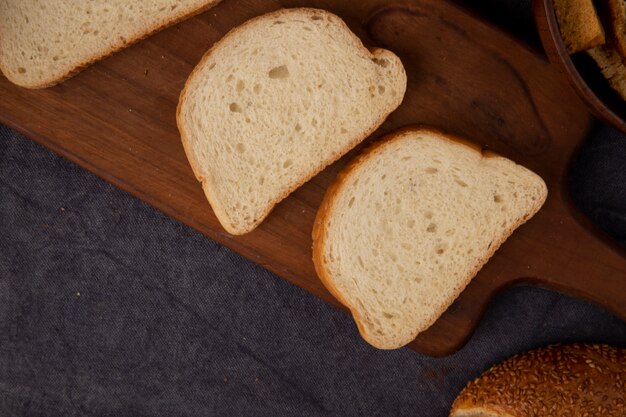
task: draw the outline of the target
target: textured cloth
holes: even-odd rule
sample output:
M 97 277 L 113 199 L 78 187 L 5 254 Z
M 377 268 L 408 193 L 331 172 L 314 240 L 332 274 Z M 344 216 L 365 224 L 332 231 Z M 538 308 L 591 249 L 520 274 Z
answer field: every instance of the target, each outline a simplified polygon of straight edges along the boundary
M 492 365 L 518 352 L 552 343 L 586 341 L 626 347 L 626 324 L 594 305 L 549 291 L 527 287 L 514 288 L 497 297 L 466 347 L 448 358 L 433 359 L 407 349 L 380 352 L 363 342 L 349 316 L 139 201 L 6 128 L 0 126 L 0 416 L 446 416 L 453 400 L 465 383 Z M 608 128 L 599 127 L 582 151 L 573 171 L 571 187 L 578 203 L 605 228 L 624 241 L 626 139 Z M 511 2 L 508 11 L 520 27 L 528 28 L 529 6 L 526 2 Z M 504 10 L 500 2 L 481 1 L 479 5 L 498 4 L 498 10 Z

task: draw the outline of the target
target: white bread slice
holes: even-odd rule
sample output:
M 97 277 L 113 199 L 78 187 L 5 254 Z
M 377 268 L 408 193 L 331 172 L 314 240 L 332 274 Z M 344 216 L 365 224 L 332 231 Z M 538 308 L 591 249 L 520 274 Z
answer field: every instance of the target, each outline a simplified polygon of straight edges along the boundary
M 616 91 L 622 99 L 626 99 L 626 67 L 621 56 L 615 48 L 609 45 L 602 45 L 586 51 L 594 60 L 600 69 L 603 75 L 607 80 L 612 89 Z
M 1 0 L 0 5 L 0 69 L 11 82 L 27 88 L 40 88 L 52 86 L 70 77 L 92 63 L 117 51 L 159 30 L 216 5 L 221 0 L 91 0 Z
M 242 234 L 251 231 L 267 216 L 273 207 L 295 189 L 355 146 L 375 130 L 402 101 L 406 88 L 406 75 L 400 59 L 389 51 L 381 49 L 367 50 L 339 17 L 321 10 L 301 8 L 281 10 L 258 17 L 231 31 L 206 54 L 190 76 L 180 97 L 177 120 L 187 157 L 217 217 L 225 229 L 232 234 Z
M 429 128 L 410 128 L 392 134 L 367 150 L 342 171 L 327 193 L 316 217 L 313 233 L 313 261 L 319 277 L 334 296 L 350 310 L 364 339 L 377 348 L 390 349 L 404 346 L 432 324 L 454 300 L 497 249 L 515 229 L 538 211 L 547 197 L 547 187 L 539 176 L 507 159 L 488 152 L 482 154 L 479 148 Z
M 592 0 L 554 0 L 554 6 L 561 34 L 569 54 L 571 54 L 588 49 L 605 43 L 605 32 L 595 7 Z

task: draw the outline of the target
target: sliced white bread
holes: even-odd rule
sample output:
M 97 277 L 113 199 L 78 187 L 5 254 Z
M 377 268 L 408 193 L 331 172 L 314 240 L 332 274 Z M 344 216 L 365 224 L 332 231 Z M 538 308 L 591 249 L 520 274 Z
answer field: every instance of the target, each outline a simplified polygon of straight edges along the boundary
M 221 0 L 149 0 L 143 1 L 121 0 L 51 0 L 1 0 L 0 5 L 0 69 L 11 82 L 27 88 L 41 88 L 54 85 L 73 75 L 94 62 L 145 37 L 154 32 L 216 5 Z
M 298 187 L 355 146 L 373 132 L 402 101 L 406 88 L 406 75 L 400 59 L 386 49 L 367 50 L 339 17 L 322 10 L 301 8 L 282 10 L 258 17 L 231 31 L 206 54 L 190 76 L 180 97 L 177 120 L 187 157 L 217 217 L 225 229 L 232 234 L 248 233 L 261 223 L 275 205 Z
M 313 233 L 313 260 L 320 279 L 337 299 L 349 308 L 364 339 L 377 348 L 392 349 L 406 345 L 440 316 L 511 233 L 539 210 L 547 196 L 547 188 L 543 180 L 531 171 L 491 152 L 481 153 L 480 148 L 429 128 L 409 128 L 390 135 L 367 150 L 342 171 L 327 193 L 316 217 Z
M 605 43 L 605 32 L 592 0 L 554 0 L 554 6 L 561 34 L 567 49 L 570 54 L 589 49 Z

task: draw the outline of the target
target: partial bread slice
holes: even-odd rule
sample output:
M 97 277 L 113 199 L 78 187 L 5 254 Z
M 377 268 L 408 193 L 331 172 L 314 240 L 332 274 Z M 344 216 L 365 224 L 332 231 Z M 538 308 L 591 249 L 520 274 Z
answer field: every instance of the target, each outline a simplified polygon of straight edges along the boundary
M 621 55 L 611 45 L 603 45 L 588 50 L 587 52 L 595 61 L 599 67 L 603 75 L 607 80 L 609 84 L 622 98 L 626 100 L 626 67 L 623 62 Z
M 605 32 L 592 0 L 555 0 L 554 5 L 560 31 L 568 52 L 571 54 L 591 48 L 605 43 Z
M 402 101 L 406 88 L 406 75 L 400 59 L 386 49 L 367 50 L 339 17 L 321 10 L 300 8 L 283 10 L 258 17 L 231 31 L 206 54 L 190 76 L 180 97 L 177 120 L 187 157 L 217 217 L 225 229 L 232 234 L 242 234 L 253 230 L 269 213 L 274 206 L 294 190 L 351 149 L 373 132 Z
M 406 345 L 440 316 L 511 233 L 539 210 L 548 195 L 546 185 L 539 176 L 507 159 L 488 152 L 483 154 L 478 147 L 430 128 L 409 128 L 390 135 L 359 156 L 341 172 L 333 185 L 329 188 L 315 220 L 313 232 L 313 259 L 318 276 L 335 297 L 350 309 L 363 338 L 377 348 L 392 349 Z
M 608 12 L 609 30 L 613 47 L 618 51 L 622 58 L 622 60 L 626 60 L 626 2 L 623 0 L 608 0 Z
M 216 5 L 221 0 L 150 0 L 144 1 L 122 0 L 91 1 L 77 0 L 2 0 L 0 4 L 0 69 L 11 82 L 27 88 L 40 88 L 52 86 L 70 77 L 87 66 L 159 30 Z

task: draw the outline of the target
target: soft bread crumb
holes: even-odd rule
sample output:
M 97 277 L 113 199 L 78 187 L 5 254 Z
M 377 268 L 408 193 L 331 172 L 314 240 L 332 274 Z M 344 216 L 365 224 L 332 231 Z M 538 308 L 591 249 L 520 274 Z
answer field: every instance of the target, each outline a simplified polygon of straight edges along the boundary
M 363 337 L 375 347 L 386 349 L 398 348 L 412 341 L 418 333 L 426 329 L 453 301 L 500 245 L 515 229 L 538 211 L 547 197 L 547 188 L 542 179 L 527 169 L 503 157 L 492 155 L 483 156 L 480 151 L 431 129 L 408 129 L 391 135 L 360 156 L 342 172 L 327 193 L 315 221 L 313 235 L 313 261 L 320 278 L 333 294 L 351 310 Z
M 177 120 L 187 155 L 197 177 L 202 182 L 205 193 L 223 227 L 232 234 L 242 234 L 253 230 L 268 214 L 272 208 L 292 191 L 366 138 L 402 101 L 406 87 L 406 74 L 398 57 L 384 49 L 367 50 L 339 17 L 321 10 L 311 9 L 286 9 L 256 18 L 233 30 L 208 52 L 190 76 L 180 99 Z

